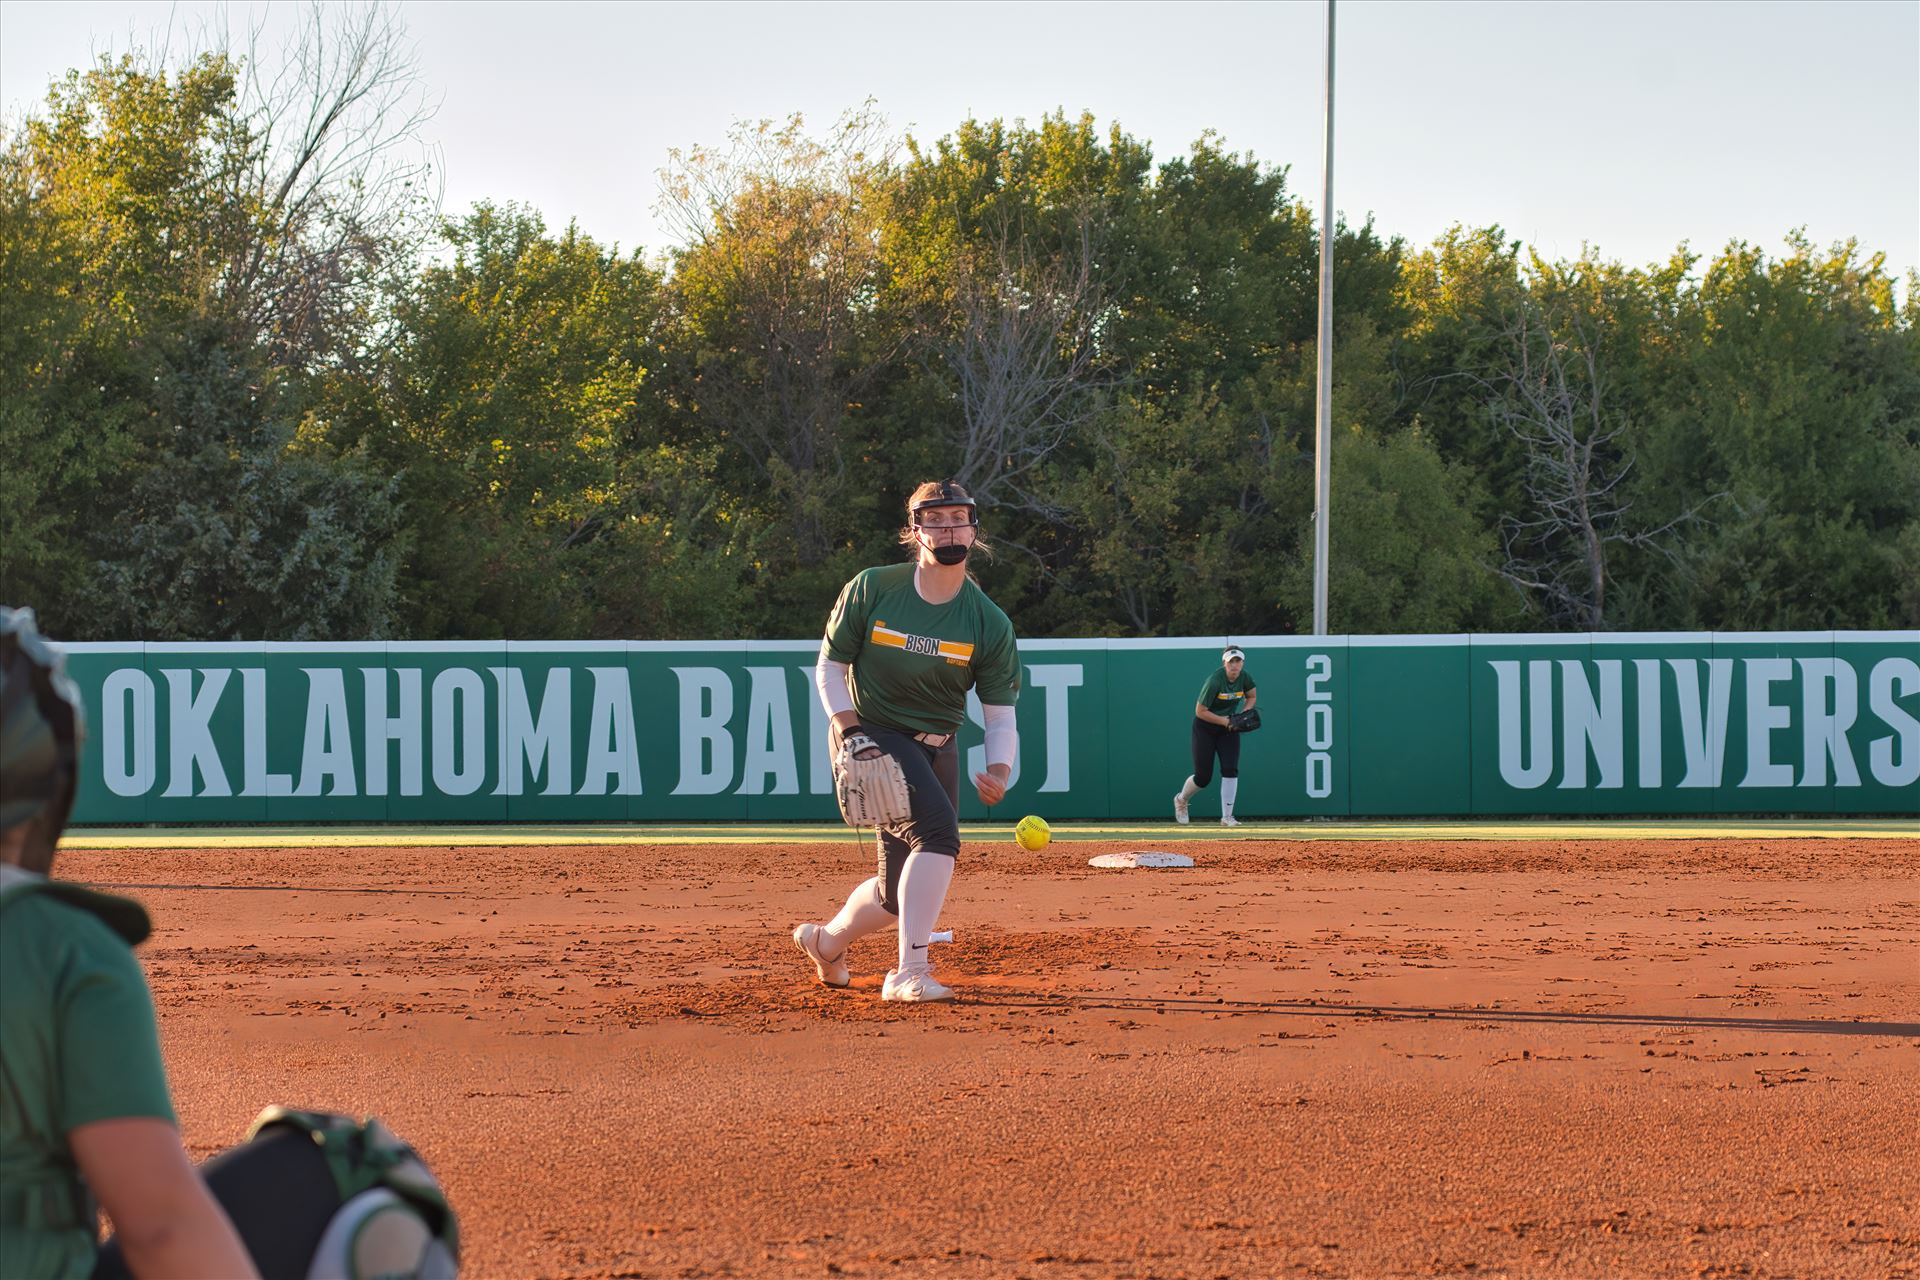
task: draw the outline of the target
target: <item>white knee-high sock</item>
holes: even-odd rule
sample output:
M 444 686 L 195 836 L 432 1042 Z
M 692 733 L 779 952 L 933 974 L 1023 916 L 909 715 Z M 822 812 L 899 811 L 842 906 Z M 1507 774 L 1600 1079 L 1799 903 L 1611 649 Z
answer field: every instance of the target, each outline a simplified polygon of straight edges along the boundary
M 825 949 L 831 951 L 833 956 L 842 955 L 853 941 L 893 926 L 895 918 L 882 904 L 883 885 L 877 875 L 856 887 L 839 913 L 825 927 L 824 932 L 829 940 Z
M 903 972 L 924 972 L 928 967 L 928 944 L 953 877 L 956 859 L 951 855 L 917 850 L 906 860 L 900 884 L 899 970 Z
M 1232 817 L 1239 781 L 1237 777 L 1230 778 L 1222 777 L 1221 782 L 1222 817 Z
M 1184 784 L 1180 793 L 1182 799 L 1190 799 L 1200 788 L 1193 776 L 1189 775 Z

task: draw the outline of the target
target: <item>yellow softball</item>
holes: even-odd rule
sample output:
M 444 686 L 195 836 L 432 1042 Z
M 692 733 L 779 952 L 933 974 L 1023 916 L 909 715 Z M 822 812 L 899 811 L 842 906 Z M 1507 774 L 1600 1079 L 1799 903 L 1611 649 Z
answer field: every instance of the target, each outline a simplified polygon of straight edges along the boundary
M 1029 851 L 1038 851 L 1046 847 L 1051 838 L 1051 829 L 1046 821 L 1035 815 L 1029 815 L 1019 820 L 1014 829 L 1014 836 L 1017 843 L 1023 848 Z

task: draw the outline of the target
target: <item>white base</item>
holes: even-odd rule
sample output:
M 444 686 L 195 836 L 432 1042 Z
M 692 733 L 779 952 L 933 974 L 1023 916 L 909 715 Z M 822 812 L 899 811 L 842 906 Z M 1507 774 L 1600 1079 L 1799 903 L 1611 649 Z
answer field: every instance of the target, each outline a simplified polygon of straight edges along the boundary
M 1195 866 L 1193 858 L 1187 855 L 1160 851 L 1136 851 L 1125 853 L 1097 855 L 1089 860 L 1089 865 L 1098 868 L 1186 868 Z

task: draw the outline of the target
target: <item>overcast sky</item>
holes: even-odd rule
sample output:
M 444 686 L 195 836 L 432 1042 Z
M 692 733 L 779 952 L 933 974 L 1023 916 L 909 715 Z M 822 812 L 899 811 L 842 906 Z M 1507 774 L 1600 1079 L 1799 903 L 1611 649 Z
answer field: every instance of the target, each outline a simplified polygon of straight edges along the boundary
M 1336 208 L 1422 245 L 1454 222 L 1500 224 L 1550 257 L 1575 256 L 1585 241 L 1630 264 L 1665 260 L 1682 240 L 1709 256 L 1737 237 L 1779 252 L 1785 232 L 1802 225 L 1818 244 L 1855 237 L 1900 274 L 1920 266 L 1920 3 L 1463 3 L 1342 0 L 1338 9 Z M 1210 127 L 1232 148 L 1290 168 L 1293 191 L 1319 201 L 1323 3 L 938 3 L 626 4 L 414 3 L 399 6 L 438 111 L 426 132 L 442 153 L 448 214 L 484 199 L 520 201 L 604 241 L 659 250 L 668 240 L 652 213 L 668 148 L 723 142 L 730 122 L 802 112 L 818 128 L 870 96 L 897 129 L 930 141 L 971 116 L 1036 119 L 1050 110 L 1091 111 L 1172 157 Z M 236 30 L 264 17 L 270 34 L 296 25 L 295 5 L 0 0 L 0 100 L 10 123 L 35 106 L 52 78 L 107 51 L 194 35 L 221 12 Z

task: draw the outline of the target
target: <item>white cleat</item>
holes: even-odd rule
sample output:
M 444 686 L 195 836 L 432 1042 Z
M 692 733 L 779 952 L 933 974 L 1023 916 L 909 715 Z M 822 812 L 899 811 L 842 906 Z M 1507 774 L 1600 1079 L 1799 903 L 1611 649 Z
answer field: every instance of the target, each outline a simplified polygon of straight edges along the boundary
M 1173 799 L 1173 810 L 1176 823 L 1184 825 L 1189 824 L 1189 802 L 1184 794 L 1177 792 Z
M 802 923 L 793 930 L 793 940 L 815 965 L 819 983 L 841 989 L 850 984 L 850 972 L 845 960 L 845 954 L 830 960 L 825 957 L 819 948 L 824 931 L 821 925 L 811 923 Z
M 1228 827 L 1236 827 L 1242 824 L 1239 821 L 1230 815 L 1226 815 L 1221 818 L 1221 825 Z
M 882 990 L 882 1001 L 914 1003 L 952 1000 L 954 994 L 953 990 L 934 979 L 930 973 L 904 973 L 891 969 L 885 979 Z

